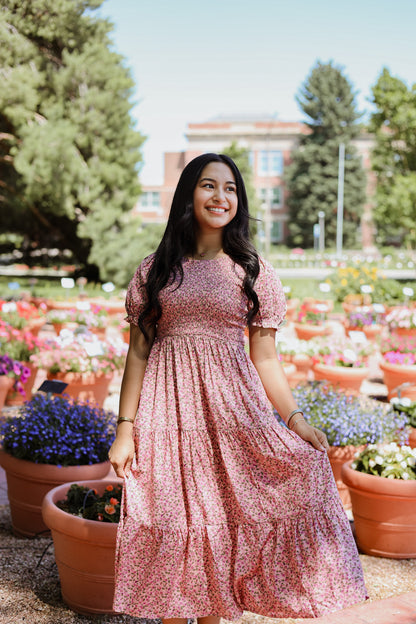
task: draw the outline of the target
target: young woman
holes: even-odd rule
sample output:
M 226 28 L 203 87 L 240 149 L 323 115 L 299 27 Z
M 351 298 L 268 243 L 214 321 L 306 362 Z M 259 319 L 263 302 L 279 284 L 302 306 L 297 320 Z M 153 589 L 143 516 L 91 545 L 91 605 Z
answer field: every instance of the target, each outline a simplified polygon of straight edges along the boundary
M 186 624 L 188 618 L 197 617 L 199 624 L 218 624 L 221 616 L 229 620 L 238 619 L 244 610 L 271 617 L 318 617 L 367 598 L 359 559 L 348 522 L 339 499 L 327 456 L 325 435 L 306 422 L 293 397 L 276 354 L 275 335 L 285 316 L 285 301 L 281 285 L 272 266 L 260 258 L 249 239 L 249 213 L 243 180 L 234 162 L 225 155 L 206 154 L 193 159 L 183 171 L 175 193 L 166 230 L 157 251 L 142 262 L 128 288 L 126 307 L 132 330 L 122 385 L 117 435 L 109 456 L 117 474 L 125 480 L 123 511 L 118 534 L 114 609 L 137 617 L 162 618 L 163 624 Z M 249 325 L 250 359 L 244 350 L 244 329 Z M 277 423 L 270 403 L 277 409 L 289 427 Z

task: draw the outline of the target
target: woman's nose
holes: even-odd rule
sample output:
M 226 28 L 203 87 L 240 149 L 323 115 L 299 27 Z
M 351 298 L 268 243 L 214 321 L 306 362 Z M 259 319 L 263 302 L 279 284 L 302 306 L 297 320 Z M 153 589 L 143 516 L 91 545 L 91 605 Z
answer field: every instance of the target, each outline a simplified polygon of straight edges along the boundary
M 215 189 L 214 196 L 214 201 L 220 202 L 223 201 L 225 195 L 223 189 L 218 187 L 218 188 Z

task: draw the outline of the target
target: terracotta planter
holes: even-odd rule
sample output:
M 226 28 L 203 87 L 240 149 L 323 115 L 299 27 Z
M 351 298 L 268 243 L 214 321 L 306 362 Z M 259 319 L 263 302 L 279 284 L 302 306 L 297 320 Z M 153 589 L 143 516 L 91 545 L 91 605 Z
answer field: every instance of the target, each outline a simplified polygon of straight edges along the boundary
M 22 405 L 26 401 L 32 399 L 32 391 L 35 380 L 38 372 L 38 368 L 34 366 L 29 362 L 23 363 L 31 370 L 30 375 L 27 381 L 22 384 L 26 395 L 21 395 L 18 391 L 14 391 L 11 387 L 8 393 L 6 399 L 6 405 L 11 406 L 15 406 Z
M 362 383 L 369 374 L 369 368 L 365 367 L 360 368 L 337 366 L 331 366 L 319 363 L 313 364 L 313 369 L 315 380 L 326 380 L 332 385 L 347 390 L 352 390 L 358 393 Z
M 106 327 L 90 327 L 89 330 L 95 335 L 99 338 L 103 340 L 106 338 Z
M 410 427 L 410 431 L 408 439 L 408 445 L 412 448 L 416 448 L 416 428 L 414 427 Z
M 398 387 L 405 383 L 409 383 L 410 385 L 400 389 L 401 397 L 407 397 L 416 402 L 416 365 L 406 365 L 392 364 L 383 359 L 379 364 L 383 374 L 383 380 L 388 389 L 388 398 L 391 399 L 393 397 L 398 396 Z
M 282 365 L 287 379 L 290 386 L 292 387 L 297 384 L 298 381 L 296 377 L 296 367 L 293 363 L 282 362 Z
M 401 337 L 416 338 L 416 328 L 407 328 L 397 327 L 392 330 L 392 333 L 396 334 Z
M 302 304 L 308 310 L 314 310 L 318 304 L 319 305 L 326 306 L 326 313 L 332 312 L 334 305 L 333 300 L 329 299 L 317 299 L 310 297 L 305 297 Z
M 1 411 L 5 404 L 6 398 L 8 393 L 11 389 L 14 383 L 14 379 L 5 375 L 0 375 L 0 411 Z
M 369 555 L 399 559 L 416 558 L 416 481 L 407 481 L 396 479 L 390 479 L 358 472 L 350 468 L 351 462 L 347 462 L 343 466 L 341 471 L 342 479 L 349 489 L 350 493 L 358 548 L 364 553 Z
M 129 344 L 130 340 L 130 331 L 128 330 L 126 331 L 122 331 L 121 333 L 123 341 L 127 344 Z
M 66 483 L 48 492 L 44 499 L 42 511 L 45 524 L 51 529 L 55 551 L 55 557 L 59 573 L 63 600 L 71 609 L 84 614 L 114 613 L 112 607 L 114 592 L 114 576 L 117 524 L 87 520 L 67 513 L 57 507 L 55 502 L 64 499 L 71 484 Z M 107 481 L 88 480 L 76 483 L 96 489 L 101 494 L 107 485 L 121 482 L 121 480 Z
M 308 340 L 318 336 L 328 335 L 333 332 L 331 327 L 325 324 L 320 325 L 306 324 L 298 323 L 294 323 L 294 328 L 298 338 L 301 340 Z
M 313 363 L 311 356 L 304 354 L 296 354 L 292 356 L 291 361 L 296 367 L 298 371 L 303 373 L 306 375 L 311 371 Z
M 26 328 L 29 332 L 30 331 L 33 335 L 38 336 L 39 332 L 42 328 L 45 325 L 46 321 L 44 318 L 40 317 L 41 318 L 36 318 L 29 320 L 28 324 Z
M 352 331 L 360 331 L 364 333 L 368 340 L 373 340 L 379 336 L 383 330 L 383 326 L 379 324 L 373 324 L 369 325 L 364 325 L 363 327 L 359 327 L 347 326 L 346 330 L 347 332 Z
M 99 407 L 103 407 L 104 402 L 108 395 L 109 391 L 109 387 L 113 377 L 113 373 L 104 374 L 86 373 L 69 373 L 47 373 L 47 380 L 55 379 L 69 384 L 64 392 L 73 398 L 83 402 L 90 401 L 96 403 Z
M 38 464 L 24 460 L 18 459 L 0 449 L 0 464 L 6 471 L 8 495 L 12 519 L 13 532 L 18 536 L 25 537 L 31 537 L 47 530 L 47 526 L 43 523 L 41 510 L 43 498 L 48 491 L 56 486 L 69 481 L 76 481 L 90 478 L 99 479 L 107 475 L 111 466 L 108 461 L 93 465 L 60 467 L 46 464 Z
M 352 461 L 356 452 L 359 452 L 365 448 L 364 446 L 358 446 L 349 445 L 344 447 L 332 446 L 330 447 L 327 452 L 338 490 L 344 509 L 348 510 L 351 509 L 351 501 L 348 488 L 341 479 L 341 469 L 343 464 L 348 461 Z

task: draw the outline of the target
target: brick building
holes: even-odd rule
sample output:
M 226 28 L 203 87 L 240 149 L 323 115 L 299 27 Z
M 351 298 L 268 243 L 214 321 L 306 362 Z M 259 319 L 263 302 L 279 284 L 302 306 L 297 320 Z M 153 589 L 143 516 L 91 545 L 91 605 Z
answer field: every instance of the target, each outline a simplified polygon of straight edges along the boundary
M 135 209 L 145 222 L 161 223 L 166 221 L 174 191 L 181 172 L 186 164 L 196 156 L 208 152 L 220 153 L 235 140 L 239 146 L 249 149 L 255 189 L 263 207 L 265 227 L 272 243 L 281 243 L 286 240 L 288 233 L 288 223 L 287 192 L 284 185 L 283 174 L 291 159 L 291 153 L 297 146 L 301 135 L 308 132 L 307 126 L 299 122 L 281 122 L 272 117 L 256 118 L 230 118 L 221 117 L 202 123 L 188 123 L 186 135 L 189 149 L 182 152 L 169 152 L 164 154 L 164 183 L 160 186 L 143 186 L 143 192 Z M 372 247 L 373 237 L 371 219 L 371 198 L 373 194 L 375 183 L 370 164 L 370 153 L 373 143 L 372 135 L 362 134 L 354 143 L 360 155 L 367 174 L 368 183 L 367 192 L 368 201 L 362 219 L 361 235 L 363 247 Z

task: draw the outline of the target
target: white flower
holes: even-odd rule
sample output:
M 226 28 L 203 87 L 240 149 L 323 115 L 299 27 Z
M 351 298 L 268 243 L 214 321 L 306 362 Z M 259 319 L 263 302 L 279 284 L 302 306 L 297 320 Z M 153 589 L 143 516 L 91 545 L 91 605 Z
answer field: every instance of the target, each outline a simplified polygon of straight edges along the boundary
M 374 467 L 376 464 L 376 462 L 372 459 L 369 460 L 369 465 L 370 467 Z
M 402 476 L 403 480 L 408 480 L 409 478 L 409 476 L 407 472 L 404 472 Z
M 401 462 L 404 458 L 405 457 L 401 454 L 403 453 L 397 453 L 396 456 L 396 461 Z
M 401 467 L 405 469 L 407 468 L 407 464 L 406 460 L 404 460 L 400 462 L 400 465 L 403 466 Z
M 382 465 L 383 463 L 383 457 L 381 455 L 377 455 L 375 458 L 375 464 Z

